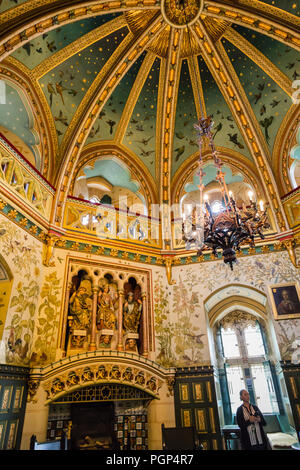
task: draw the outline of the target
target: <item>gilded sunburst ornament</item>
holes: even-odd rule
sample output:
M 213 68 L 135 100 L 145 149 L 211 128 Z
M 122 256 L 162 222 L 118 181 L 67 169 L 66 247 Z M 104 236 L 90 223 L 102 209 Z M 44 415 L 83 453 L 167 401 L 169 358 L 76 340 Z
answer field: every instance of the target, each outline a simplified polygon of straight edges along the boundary
M 203 5 L 203 0 L 163 0 L 161 8 L 162 8 L 162 13 L 166 21 L 172 26 L 179 28 L 183 28 L 195 22 L 199 17 L 202 11 Z

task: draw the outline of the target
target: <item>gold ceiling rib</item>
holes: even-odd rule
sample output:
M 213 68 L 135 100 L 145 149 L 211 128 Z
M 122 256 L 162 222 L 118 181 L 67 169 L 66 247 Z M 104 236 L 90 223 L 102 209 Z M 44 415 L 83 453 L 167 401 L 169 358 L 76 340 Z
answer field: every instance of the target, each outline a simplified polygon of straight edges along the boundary
M 40 79 L 50 71 L 65 61 L 72 56 L 78 53 L 94 43 L 127 25 L 122 15 L 96 28 L 74 41 L 73 42 L 44 60 L 32 70 L 32 74 L 36 79 Z
M 160 32 L 163 27 L 163 23 L 162 16 L 158 13 L 139 37 L 133 38 L 127 52 L 122 54 L 114 65 L 113 69 L 109 68 L 105 76 L 102 75 L 102 79 L 97 88 L 90 94 L 90 98 L 86 103 L 85 110 L 81 115 L 80 121 L 77 123 L 76 128 L 70 137 L 65 147 L 66 151 L 64 155 L 64 159 L 60 171 L 60 176 L 57 187 L 58 187 L 55 197 L 51 222 L 61 226 L 63 219 L 64 208 L 69 189 L 70 181 L 81 150 L 99 113 L 118 84 L 125 74 L 146 48 L 150 41 Z
M 156 174 L 159 175 L 162 169 L 162 164 L 160 156 L 161 154 L 161 144 L 163 137 L 164 130 L 161 121 L 161 111 L 163 108 L 165 88 L 166 77 L 167 67 L 167 60 L 161 60 L 159 78 L 158 88 L 157 103 L 156 128 L 155 154 L 156 156 Z M 158 175 L 157 182 L 157 187 L 160 188 L 160 178 Z
M 253 158 L 257 166 L 264 185 L 266 196 L 267 196 L 272 210 L 275 216 L 279 231 L 286 231 L 288 226 L 279 195 L 276 187 L 274 178 L 267 159 L 265 150 L 266 144 L 261 132 L 258 132 L 254 123 L 257 121 L 243 89 L 228 57 L 220 43 L 214 45 L 207 34 L 202 24 L 199 21 L 193 29 L 193 33 L 197 35 L 201 43 L 203 56 L 211 72 L 228 104 L 245 140 Z
M 270 36 L 277 40 L 289 45 L 300 51 L 300 19 L 296 16 L 256 0 L 239 0 L 238 5 L 236 0 L 218 1 L 204 0 L 203 13 L 217 19 L 224 19 Z
M 290 96 L 294 93 L 294 89 L 292 87 L 292 81 L 280 70 L 263 54 L 255 47 L 241 35 L 231 28 L 228 28 L 224 34 L 224 38 L 231 42 L 235 46 L 237 47 L 255 63 L 266 73 Z
M 171 167 L 173 144 L 173 138 L 175 122 L 176 106 L 179 83 L 181 61 L 179 60 L 180 54 L 182 35 L 182 30 L 172 28 L 168 56 L 166 60 L 167 62 L 166 70 L 164 96 L 162 101 L 161 120 L 162 131 L 161 132 L 161 145 L 160 149 L 161 163 L 160 188 L 161 188 L 160 201 L 164 209 L 161 215 L 164 246 L 165 249 L 170 249 L 172 237 L 171 232 L 169 208 L 170 198 L 170 183 Z M 165 209 L 168 213 L 163 213 Z
M 189 70 L 192 86 L 195 104 L 198 120 L 201 116 L 201 108 L 202 108 L 204 116 L 207 116 L 203 89 L 201 77 L 199 69 L 198 61 L 197 57 L 193 56 L 188 58 L 188 64 Z M 199 101 L 199 100 L 201 100 L 201 106 Z
M 133 34 L 137 34 L 144 29 L 149 19 L 153 17 L 153 11 L 146 12 L 140 11 L 130 11 L 124 13 L 128 25 Z M 171 27 L 167 22 L 165 27 L 158 37 L 154 40 L 149 48 L 151 50 L 160 57 L 166 58 L 168 54 L 168 50 L 170 38 Z M 212 18 L 204 16 L 201 18 L 205 25 L 209 34 L 213 41 L 220 39 L 230 24 L 229 21 L 213 19 Z M 201 52 L 198 44 L 193 37 L 190 38 L 186 30 L 183 29 L 182 46 L 181 44 L 180 55 L 181 58 L 193 55 L 197 55 Z
M 148 75 L 155 60 L 156 56 L 152 52 L 148 52 L 141 66 L 131 90 L 122 113 L 114 138 L 115 142 L 122 143 L 125 133 L 132 115 L 133 111 Z

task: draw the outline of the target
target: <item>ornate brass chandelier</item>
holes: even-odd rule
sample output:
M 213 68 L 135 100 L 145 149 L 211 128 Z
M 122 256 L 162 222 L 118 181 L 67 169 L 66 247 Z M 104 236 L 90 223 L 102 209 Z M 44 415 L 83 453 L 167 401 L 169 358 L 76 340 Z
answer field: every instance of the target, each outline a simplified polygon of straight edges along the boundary
M 217 257 L 217 250 L 221 249 L 224 260 L 233 270 L 233 264 L 236 260 L 236 251 L 241 251 L 240 247 L 242 243 L 249 243 L 252 248 L 255 244 L 255 236 L 259 235 L 261 239 L 265 239 L 262 230 L 269 228 L 269 224 L 267 216 L 267 208 L 264 209 L 262 201 L 257 208 L 257 202 L 250 200 L 250 206 L 246 207 L 244 203 L 242 208 L 238 208 L 232 194 L 228 189 L 225 180 L 225 174 L 222 170 L 223 164 L 218 156 L 213 139 L 213 135 L 212 131 L 213 123 L 211 117 L 201 117 L 195 127 L 199 133 L 199 168 L 197 174 L 199 177 L 199 186 L 200 196 L 199 207 L 196 206 L 187 218 L 183 215 L 182 235 L 186 245 L 186 250 L 197 249 L 197 254 L 200 256 L 205 249 L 212 249 L 213 254 Z M 203 177 L 206 175 L 203 169 L 202 148 L 205 138 L 209 140 L 210 147 L 215 165 L 217 169 L 216 179 L 219 184 L 221 191 L 223 203 L 223 210 L 213 215 L 209 202 L 204 200 L 204 190 Z
M 198 256 L 202 254 L 204 250 L 212 249 L 213 254 L 217 257 L 217 250 L 222 250 L 222 255 L 225 263 L 230 265 L 231 270 L 236 260 L 236 252 L 240 252 L 242 243 L 248 244 L 253 248 L 255 245 L 255 236 L 259 235 L 261 239 L 264 239 L 263 230 L 270 227 L 267 215 L 267 207 L 264 208 L 263 202 L 261 201 L 258 208 L 256 202 L 252 200 L 252 196 L 250 193 L 250 205 L 246 206 L 244 202 L 242 207 L 238 208 L 234 199 L 232 192 L 228 190 L 225 180 L 225 174 L 222 170 L 223 163 L 219 157 L 214 142 L 212 129 L 214 124 L 210 116 L 205 117 L 203 112 L 199 89 L 198 96 L 200 106 L 201 114 L 199 121 L 194 126 L 198 133 L 199 157 L 199 163 L 197 175 L 199 178 L 199 183 L 198 187 L 200 192 L 199 206 L 194 207 L 191 213 L 187 217 L 183 211 L 182 236 L 187 250 L 197 250 Z M 215 166 L 217 170 L 216 179 L 220 187 L 222 198 L 221 210 L 214 214 L 208 201 L 204 199 L 204 188 L 203 179 L 205 175 L 202 154 L 202 149 L 206 141 L 208 141 Z M 190 34 L 188 24 L 186 24 L 188 35 Z

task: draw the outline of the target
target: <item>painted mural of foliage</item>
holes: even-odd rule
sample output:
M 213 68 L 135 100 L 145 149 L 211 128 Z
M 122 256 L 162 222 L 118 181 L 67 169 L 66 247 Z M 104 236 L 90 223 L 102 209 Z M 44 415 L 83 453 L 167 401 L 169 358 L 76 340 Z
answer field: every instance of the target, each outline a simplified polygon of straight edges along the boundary
M 7 344 L 6 358 L 8 363 L 16 362 L 26 364 L 29 362 L 29 352 L 35 324 L 34 319 L 36 308 L 36 300 L 39 294 L 39 286 L 36 280 L 32 279 L 27 283 L 19 282 L 17 289 L 17 293 L 11 298 L 10 309 L 14 310 L 9 328 L 10 332 Z
M 157 362 L 165 367 L 170 367 L 174 366 L 176 362 L 172 349 L 172 339 L 176 329 L 175 325 L 170 321 L 169 314 L 169 305 L 167 295 L 167 290 L 165 286 L 163 277 L 160 273 L 155 281 L 154 290 L 154 303 L 155 323 L 156 341 L 158 342 L 160 351 L 157 357 Z
M 300 320 L 286 320 L 284 321 L 280 321 L 276 322 L 276 332 L 278 339 L 280 350 L 282 360 L 290 360 L 292 355 L 295 350 L 295 341 L 300 339 Z
M 193 288 L 195 275 L 191 275 L 187 281 L 183 283 L 181 279 L 173 289 L 173 311 L 176 316 L 171 317 L 168 296 L 168 291 L 162 275 L 158 275 L 155 283 L 154 292 L 155 330 L 160 351 L 157 357 L 157 361 L 165 367 L 182 366 L 202 363 L 202 350 L 204 346 L 202 339 L 203 334 L 201 334 L 197 325 L 197 319 L 199 315 L 199 297 Z
M 34 344 L 34 351 L 31 357 L 31 362 L 36 363 L 51 362 L 55 357 L 56 346 L 55 337 L 58 326 L 59 311 L 61 303 L 61 298 L 60 294 L 61 292 L 60 279 L 57 279 L 57 272 L 53 272 L 46 276 L 44 284 L 42 288 L 41 295 L 42 302 L 38 310 L 37 328 L 36 330 L 37 338 Z
M 4 219 L 0 223 L 0 241 L 1 251 L 7 256 L 11 256 L 11 259 L 14 266 L 14 273 L 20 274 L 24 277 L 29 279 L 31 276 L 31 267 L 40 264 L 40 251 L 38 248 L 37 244 L 30 240 L 28 235 L 20 230 L 16 229 L 15 225 Z
M 199 300 L 199 295 L 193 288 L 195 285 L 196 275 L 192 273 L 183 282 L 180 276 L 179 281 L 174 287 L 173 296 L 173 310 L 177 316 L 176 330 L 174 337 L 176 359 L 177 365 L 183 366 L 200 363 L 203 359 L 202 354 L 202 350 L 204 346 L 202 339 L 205 335 L 200 332 L 197 319 L 199 316 L 200 307 Z
M 4 217 L 0 217 L 0 248 L 2 253 L 11 269 L 14 274 L 14 285 L 11 299 L 10 300 L 8 325 L 4 329 L 9 332 L 6 344 L 6 362 L 27 365 L 29 361 L 32 340 L 34 327 L 34 320 L 39 292 L 40 262 L 41 250 L 38 243 L 25 232 L 19 229 L 12 223 Z

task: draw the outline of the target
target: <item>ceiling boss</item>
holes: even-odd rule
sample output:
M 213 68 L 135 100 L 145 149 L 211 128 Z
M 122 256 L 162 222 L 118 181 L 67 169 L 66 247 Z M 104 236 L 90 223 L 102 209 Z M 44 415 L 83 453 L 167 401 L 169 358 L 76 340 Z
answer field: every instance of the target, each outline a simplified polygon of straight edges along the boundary
M 203 0 L 163 0 L 161 6 L 163 15 L 166 21 L 172 26 L 179 28 L 184 28 L 188 25 L 193 24 L 199 17 L 202 11 L 203 5 Z

